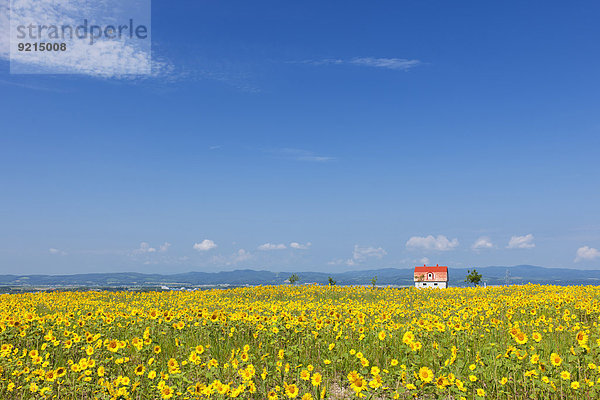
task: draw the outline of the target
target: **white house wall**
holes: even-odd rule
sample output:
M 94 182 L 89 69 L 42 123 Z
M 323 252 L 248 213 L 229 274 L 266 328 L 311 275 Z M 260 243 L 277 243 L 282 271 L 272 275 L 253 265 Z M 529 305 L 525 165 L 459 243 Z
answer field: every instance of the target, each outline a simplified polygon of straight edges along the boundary
M 447 288 L 447 282 L 443 281 L 438 281 L 440 282 L 415 282 L 415 287 L 420 288 Z

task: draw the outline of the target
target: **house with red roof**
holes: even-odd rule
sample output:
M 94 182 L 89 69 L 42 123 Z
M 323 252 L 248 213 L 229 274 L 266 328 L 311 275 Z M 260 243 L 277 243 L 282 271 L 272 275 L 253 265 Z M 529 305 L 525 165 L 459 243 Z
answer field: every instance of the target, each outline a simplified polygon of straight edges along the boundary
M 416 266 L 414 270 L 414 279 L 415 287 L 420 288 L 448 288 L 448 266 L 440 266 L 436 264 L 436 266 Z

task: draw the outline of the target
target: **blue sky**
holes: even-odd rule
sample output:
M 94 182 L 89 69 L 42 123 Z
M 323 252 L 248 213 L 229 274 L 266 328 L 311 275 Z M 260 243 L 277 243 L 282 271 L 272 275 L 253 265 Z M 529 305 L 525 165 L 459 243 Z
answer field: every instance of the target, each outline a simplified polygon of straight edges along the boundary
M 0 51 L 0 273 L 55 273 L 133 271 L 152 272 L 213 271 L 242 268 L 294 271 L 316 270 L 337 271 L 385 267 L 407 268 L 424 262 L 455 267 L 530 264 L 552 267 L 595 268 L 600 267 L 600 109 L 600 46 L 599 3 L 590 1 L 569 5 L 563 2 L 374 2 L 178 1 L 152 2 L 152 53 L 156 74 L 145 77 L 82 75 L 10 75 L 5 43 Z

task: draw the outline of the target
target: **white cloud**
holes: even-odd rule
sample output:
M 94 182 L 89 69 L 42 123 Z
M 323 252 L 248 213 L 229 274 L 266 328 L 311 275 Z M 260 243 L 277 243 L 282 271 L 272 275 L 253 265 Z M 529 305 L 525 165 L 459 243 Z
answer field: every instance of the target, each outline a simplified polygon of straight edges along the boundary
M 424 257 L 420 259 L 420 263 L 424 264 L 425 265 L 429 264 L 430 263 L 430 259 L 428 257 Z
M 57 255 L 66 255 L 68 254 L 64 251 L 54 248 L 50 248 L 49 251 L 50 254 Z
M 310 60 L 304 61 L 300 63 L 319 66 L 320 65 L 349 65 L 388 69 L 395 70 L 406 71 L 422 64 L 422 62 L 418 60 L 414 60 L 398 58 L 387 58 L 365 57 L 357 57 L 350 59 L 332 59 Z
M 578 262 L 586 260 L 592 260 L 600 257 L 600 252 L 598 249 L 592 248 L 588 246 L 583 246 L 578 249 L 576 253 L 576 257 L 574 261 Z
M 379 259 L 383 258 L 387 253 L 382 247 L 362 247 L 358 245 L 354 245 L 352 258 L 346 259 L 336 259 L 328 262 L 328 265 L 337 265 L 356 266 L 370 258 L 374 258 Z
M 311 242 L 307 242 L 306 244 L 302 244 L 297 242 L 291 242 L 290 245 L 291 248 L 298 249 L 306 250 L 307 249 L 311 246 Z
M 327 264 L 330 265 L 339 265 L 354 266 L 358 264 L 358 262 L 352 258 L 348 259 L 336 259 L 328 262 Z
M 288 247 L 284 244 L 278 244 L 270 243 L 266 243 L 259 246 L 258 245 L 258 250 L 265 251 L 276 250 L 280 250 L 285 249 Z
M 225 266 L 234 265 L 246 261 L 252 258 L 253 256 L 252 254 L 244 249 L 240 249 L 232 254 L 228 255 L 216 255 L 212 257 L 211 262 L 212 264 L 221 265 L 227 265 Z
M 159 246 L 159 251 L 162 252 L 167 252 L 171 244 L 167 242 L 165 242 L 165 243 Z
M 450 241 L 445 235 L 439 235 L 436 237 L 429 235 L 425 237 L 414 236 L 409 239 L 406 243 L 406 247 L 410 249 L 421 249 L 428 250 L 447 251 L 453 249 L 459 245 L 459 241 L 455 238 Z
M 253 256 L 249 252 L 243 249 L 239 249 L 233 258 L 233 263 L 237 263 L 245 261 L 251 258 Z
M 196 243 L 193 245 L 193 249 L 199 251 L 207 251 L 216 248 L 217 246 L 214 241 L 208 239 L 204 239 L 202 242 Z
M 524 236 L 512 236 L 508 244 L 507 248 L 514 249 L 527 249 L 536 247 L 533 241 L 534 237 L 532 234 L 528 234 Z
M 157 251 L 156 248 L 150 246 L 149 243 L 145 242 L 141 242 L 139 248 L 132 251 L 135 254 L 154 253 Z
M 374 247 L 361 247 L 355 244 L 353 252 L 353 260 L 360 262 L 364 261 L 368 258 L 375 258 L 380 259 L 388 253 L 381 247 L 376 248 Z
M 473 250 L 488 249 L 493 248 L 494 246 L 489 237 L 480 237 L 475 241 L 471 247 Z

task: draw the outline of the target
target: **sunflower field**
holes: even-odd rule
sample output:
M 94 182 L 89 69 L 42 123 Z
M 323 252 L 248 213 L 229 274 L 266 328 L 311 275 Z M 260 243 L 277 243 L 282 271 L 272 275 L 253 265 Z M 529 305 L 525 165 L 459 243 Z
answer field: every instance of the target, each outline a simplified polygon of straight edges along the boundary
M 315 286 L 273 286 L 187 292 L 50 292 L 0 296 L 0 399 L 172 399 L 341 399 L 352 398 L 381 399 L 600 399 L 600 287 L 566 287 L 533 285 L 490 288 L 413 289 Z

